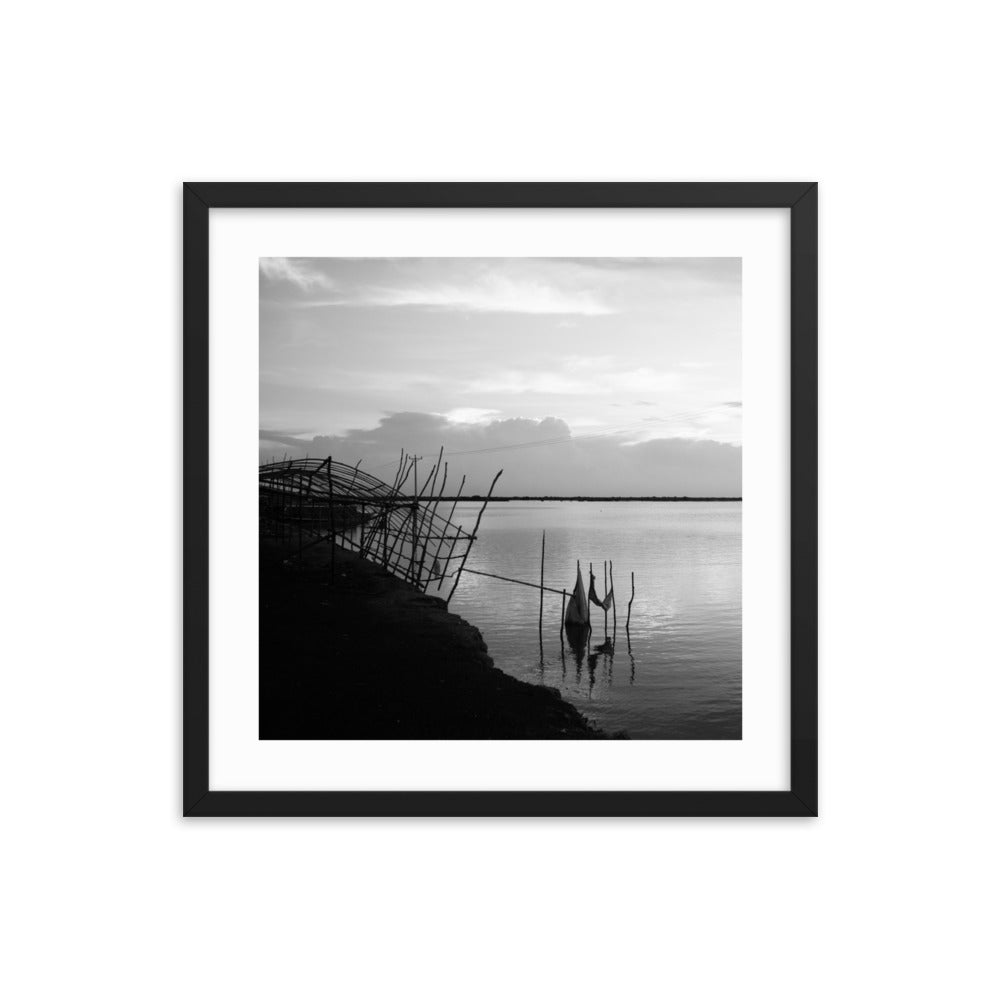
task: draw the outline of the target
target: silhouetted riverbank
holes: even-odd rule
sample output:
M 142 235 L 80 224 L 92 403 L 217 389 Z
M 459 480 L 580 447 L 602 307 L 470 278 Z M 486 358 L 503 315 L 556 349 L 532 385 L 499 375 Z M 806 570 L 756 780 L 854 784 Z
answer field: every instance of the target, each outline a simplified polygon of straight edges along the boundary
M 328 546 L 307 550 L 303 569 L 284 567 L 282 559 L 297 548 L 283 550 L 278 540 L 260 539 L 260 738 L 265 739 L 523 739 L 600 738 L 604 736 L 553 689 L 522 682 L 496 669 L 478 630 L 448 610 L 442 599 L 420 593 L 376 566 L 340 548 L 336 552 L 335 586 L 331 586 Z

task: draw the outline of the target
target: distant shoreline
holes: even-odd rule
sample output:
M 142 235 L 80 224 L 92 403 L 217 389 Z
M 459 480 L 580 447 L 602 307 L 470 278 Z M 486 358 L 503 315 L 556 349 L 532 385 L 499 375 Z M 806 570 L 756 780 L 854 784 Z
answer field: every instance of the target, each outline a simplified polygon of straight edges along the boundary
M 587 502 L 742 502 L 742 497 L 703 497 L 681 496 L 519 496 L 493 496 L 488 498 L 490 502 L 533 501 L 555 502 L 560 501 Z M 485 501 L 487 497 L 480 495 L 467 495 L 460 497 L 448 497 L 434 498 L 444 501 L 461 501 L 480 502 Z

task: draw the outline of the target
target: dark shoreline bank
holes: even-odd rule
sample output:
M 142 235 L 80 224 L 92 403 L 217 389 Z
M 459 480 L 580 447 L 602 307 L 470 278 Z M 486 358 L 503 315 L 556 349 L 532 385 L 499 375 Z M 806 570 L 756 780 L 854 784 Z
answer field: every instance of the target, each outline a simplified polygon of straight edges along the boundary
M 479 630 L 448 611 L 442 598 L 422 594 L 354 553 L 336 549 L 336 587 L 331 587 L 328 545 L 306 550 L 303 568 L 286 568 L 282 557 L 298 551 L 271 539 L 260 539 L 260 739 L 588 739 L 605 737 L 555 690 L 519 681 L 494 667 Z

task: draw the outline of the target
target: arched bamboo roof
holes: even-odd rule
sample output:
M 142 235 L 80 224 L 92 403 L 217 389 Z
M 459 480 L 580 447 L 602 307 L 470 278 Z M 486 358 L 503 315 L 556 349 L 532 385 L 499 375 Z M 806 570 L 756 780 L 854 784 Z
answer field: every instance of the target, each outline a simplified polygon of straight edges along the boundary
M 447 483 L 447 463 L 441 464 L 441 454 L 421 484 L 417 478 L 419 458 L 402 455 L 392 484 L 354 466 L 327 459 L 308 458 L 268 463 L 259 467 L 260 528 L 298 536 L 299 550 L 323 543 L 339 545 L 359 553 L 362 557 L 379 564 L 398 577 L 425 591 L 431 582 L 439 589 L 446 578 L 454 577 L 453 592 L 471 548 L 479 522 L 470 534 L 452 520 L 465 480 L 450 500 L 444 500 Z

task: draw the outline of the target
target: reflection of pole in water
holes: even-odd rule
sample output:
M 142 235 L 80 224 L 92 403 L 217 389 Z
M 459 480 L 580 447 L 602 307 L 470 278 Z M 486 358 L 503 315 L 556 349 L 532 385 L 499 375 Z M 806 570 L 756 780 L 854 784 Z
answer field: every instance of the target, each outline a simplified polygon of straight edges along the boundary
M 588 655 L 589 651 L 587 645 L 589 634 L 589 626 L 567 625 L 565 635 L 573 654 L 576 666 L 576 683 L 580 683 L 584 658 Z M 565 664 L 565 652 L 563 648 L 563 661 Z
M 590 640 L 592 631 L 588 625 L 587 638 L 587 660 L 589 680 L 590 681 L 588 693 L 588 698 L 590 698 L 595 682 L 595 674 L 597 654 L 591 652 L 591 648 Z

